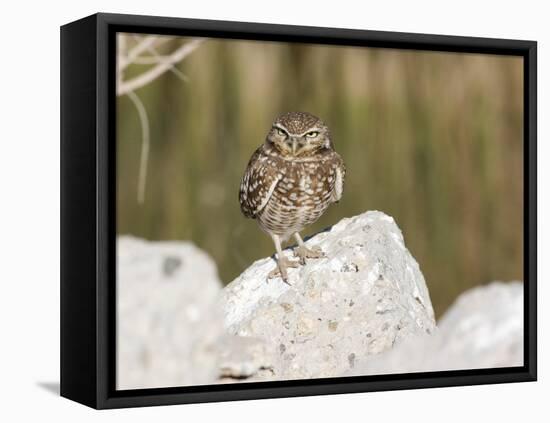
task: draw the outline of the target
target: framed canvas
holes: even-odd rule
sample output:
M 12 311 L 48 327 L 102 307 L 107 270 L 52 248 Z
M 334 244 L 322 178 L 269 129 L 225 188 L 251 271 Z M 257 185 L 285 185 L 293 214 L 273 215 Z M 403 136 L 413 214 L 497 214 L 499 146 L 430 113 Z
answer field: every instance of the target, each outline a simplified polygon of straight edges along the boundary
M 526 41 L 109 14 L 98 13 L 61 27 L 61 395 L 95 408 L 109 408 L 529 381 L 536 381 L 536 41 Z

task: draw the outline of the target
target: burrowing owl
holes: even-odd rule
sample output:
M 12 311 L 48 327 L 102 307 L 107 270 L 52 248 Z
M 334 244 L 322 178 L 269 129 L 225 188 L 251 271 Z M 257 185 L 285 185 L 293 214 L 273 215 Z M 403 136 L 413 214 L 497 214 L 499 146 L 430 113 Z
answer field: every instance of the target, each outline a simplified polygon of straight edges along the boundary
M 277 266 L 268 277 L 280 276 L 288 283 L 287 268 L 305 264 L 306 258 L 319 258 L 325 256 L 319 247 L 312 249 L 307 248 L 299 234 L 303 228 L 315 222 L 326 210 L 331 203 L 340 201 L 343 192 L 345 169 L 342 158 L 333 148 L 328 127 L 318 118 L 309 113 L 299 112 L 291 112 L 282 115 L 275 120 L 264 142 L 252 155 L 241 181 L 239 196 L 241 210 L 246 217 L 256 219 L 261 229 L 271 236 L 275 245 L 277 254 Z M 289 260 L 282 253 L 281 242 L 288 240 L 294 234 L 298 245 L 294 252 L 300 261 Z

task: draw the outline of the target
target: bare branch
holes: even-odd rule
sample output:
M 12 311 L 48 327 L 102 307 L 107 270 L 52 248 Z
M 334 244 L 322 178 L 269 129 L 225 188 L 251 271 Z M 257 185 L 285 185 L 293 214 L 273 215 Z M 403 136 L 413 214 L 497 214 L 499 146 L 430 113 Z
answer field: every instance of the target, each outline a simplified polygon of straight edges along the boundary
M 138 56 L 149 48 L 149 47 L 154 45 L 157 40 L 157 36 L 147 36 L 140 41 L 129 51 L 127 55 L 121 56 L 118 64 L 119 72 L 121 72 L 132 63 Z
M 187 78 L 175 65 L 182 60 L 196 49 L 205 39 L 195 39 L 182 45 L 169 55 L 160 55 L 156 48 L 173 39 L 173 37 L 162 37 L 152 36 L 142 37 L 134 36 L 135 44 L 128 52 L 128 37 L 121 34 L 119 38 L 117 57 L 117 96 L 127 95 L 134 105 L 138 113 L 141 126 L 142 140 L 137 189 L 137 202 L 141 205 L 145 200 L 147 176 L 150 146 L 150 127 L 147 112 L 143 103 L 134 91 L 150 83 L 169 70 L 185 82 Z M 149 69 L 130 80 L 124 82 L 124 71 L 130 64 L 142 64 L 153 65 Z M 142 55 L 147 50 L 152 56 Z
M 132 64 L 141 65 L 147 65 L 156 64 L 164 62 L 170 61 L 171 56 L 167 55 L 161 55 L 155 56 L 151 55 L 153 56 L 141 56 L 135 59 Z
M 137 110 L 141 125 L 142 137 L 142 141 L 139 171 L 138 177 L 137 196 L 137 200 L 139 204 L 143 204 L 145 199 L 146 184 L 147 176 L 147 166 L 149 157 L 150 143 L 150 132 L 148 116 L 145 108 L 139 97 L 132 90 L 131 92 L 126 93 L 135 106 Z
M 188 82 L 188 79 L 186 75 L 185 75 L 176 67 L 176 63 L 170 63 L 170 57 L 169 56 L 167 62 L 168 62 L 170 66 L 169 70 L 174 74 L 181 80 L 184 82 Z M 154 46 L 151 46 L 148 50 L 153 56 L 158 58 L 160 64 L 162 61 L 161 57 L 158 52 Z
M 172 68 L 175 63 L 177 63 L 193 52 L 205 39 L 195 39 L 183 45 L 171 54 L 169 56 L 169 60 L 163 61 L 143 73 L 128 81 L 124 81 L 119 84 L 117 88 L 117 95 L 120 96 L 136 90 L 148 84 Z
M 126 44 L 127 39 L 125 35 L 119 33 L 117 41 L 117 55 L 116 70 L 117 86 L 121 84 L 123 80 L 123 72 L 120 68 L 120 65 L 126 52 L 127 42 Z

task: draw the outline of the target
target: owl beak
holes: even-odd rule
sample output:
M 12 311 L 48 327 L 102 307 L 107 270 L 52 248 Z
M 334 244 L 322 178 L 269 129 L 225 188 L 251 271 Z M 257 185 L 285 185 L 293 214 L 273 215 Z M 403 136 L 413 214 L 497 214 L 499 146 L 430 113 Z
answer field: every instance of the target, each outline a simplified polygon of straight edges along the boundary
M 296 138 L 292 138 L 291 140 L 292 144 L 292 153 L 293 155 L 296 154 L 297 149 L 298 145 L 298 140 Z

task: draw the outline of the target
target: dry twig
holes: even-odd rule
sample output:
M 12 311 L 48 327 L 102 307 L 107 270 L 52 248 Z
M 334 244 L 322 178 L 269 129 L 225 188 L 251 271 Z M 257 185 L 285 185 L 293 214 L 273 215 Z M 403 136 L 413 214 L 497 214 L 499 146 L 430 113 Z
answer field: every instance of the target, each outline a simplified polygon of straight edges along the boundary
M 182 45 L 170 54 L 160 55 L 157 50 L 159 46 L 173 39 L 172 37 L 147 36 L 143 38 L 133 37 L 137 40 L 132 48 L 127 51 L 127 40 L 126 35 L 120 35 L 118 40 L 117 71 L 117 96 L 127 95 L 136 108 L 140 120 L 142 137 L 137 193 L 137 202 L 143 205 L 145 198 L 147 175 L 147 169 L 150 147 L 150 129 L 148 116 L 145 106 L 135 91 L 147 85 L 168 71 L 174 73 L 177 77 L 186 82 L 188 78 L 175 66 L 194 51 L 205 39 L 194 39 Z M 124 80 L 124 70 L 132 64 L 146 64 L 155 65 L 130 80 Z M 147 51 L 149 55 L 142 55 Z
M 162 60 L 146 71 L 135 77 L 127 81 L 122 81 L 117 87 L 117 95 L 120 96 L 136 90 L 150 83 L 167 71 L 173 68 L 174 65 L 182 60 L 194 51 L 204 40 L 202 39 L 194 39 L 178 48 L 164 60 Z M 148 50 L 146 46 L 144 50 Z

